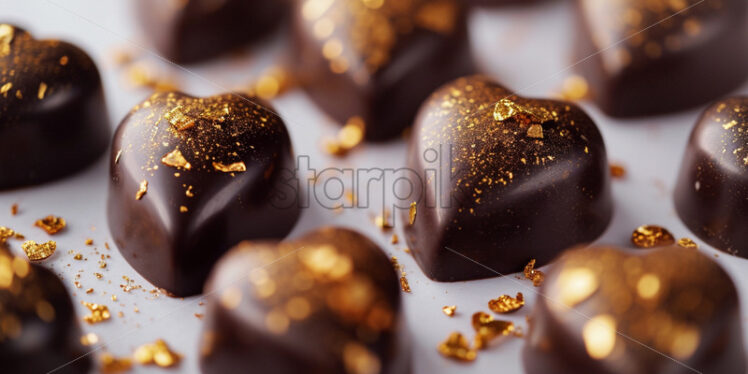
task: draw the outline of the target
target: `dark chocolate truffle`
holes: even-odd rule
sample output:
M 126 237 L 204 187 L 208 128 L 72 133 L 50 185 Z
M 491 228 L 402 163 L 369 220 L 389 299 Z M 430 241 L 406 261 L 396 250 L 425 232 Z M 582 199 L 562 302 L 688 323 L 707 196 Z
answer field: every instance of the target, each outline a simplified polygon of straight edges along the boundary
M 485 76 L 459 78 L 437 90 L 422 107 L 416 122 L 410 146 L 408 165 L 418 176 L 410 178 L 414 186 L 423 186 L 424 195 L 414 197 L 414 206 L 403 214 L 407 242 L 417 261 L 428 277 L 440 281 L 467 280 L 517 272 L 531 259 L 537 259 L 538 266 L 545 264 L 563 250 L 577 244 L 593 241 L 606 229 L 612 214 L 609 168 L 603 139 L 593 121 L 579 108 L 573 104 L 557 101 L 521 98 Z
M 74 45 L 56 40 L 36 40 L 23 29 L 7 24 L 0 23 L 0 171 L 0 189 L 4 189 L 40 183 L 69 175 L 89 165 L 105 151 L 109 142 L 110 130 L 103 90 L 99 73 L 92 59 L 83 51 Z
M 284 374 L 307 373 L 344 374 L 357 373 L 410 374 L 410 344 L 403 318 L 398 279 L 392 265 L 380 248 L 366 237 L 347 229 L 323 228 L 295 240 L 279 242 L 244 242 L 227 254 L 217 265 L 206 288 L 209 299 L 201 348 L 201 366 L 204 374 L 215 374 L 251 370 L 255 372 Z
M 117 130 L 111 155 L 111 177 L 108 207 L 108 218 L 111 234 L 124 257 L 138 272 L 155 285 L 180 296 L 199 293 L 212 266 L 223 253 L 242 240 L 260 238 L 282 238 L 292 229 L 300 213 L 293 182 L 293 156 L 290 140 L 283 121 L 261 100 L 229 94 L 197 99 L 181 93 L 163 93 L 154 95 L 133 109 Z
M 648 374 L 666 373 L 679 374 L 704 373 L 743 374 L 746 370 L 738 295 L 732 280 L 720 266 L 696 249 L 674 247 L 631 253 L 612 248 L 601 247 L 573 250 L 566 253 L 553 266 L 541 288 L 529 321 L 529 331 L 523 353 L 526 374 L 567 374 L 588 373 L 611 374 L 637 373 Z
M 290 0 L 136 0 L 135 4 L 137 15 L 147 37 L 166 59 L 179 63 L 192 63 L 212 58 L 258 40 L 275 30 L 285 20 L 290 4 Z
M 445 82 L 472 72 L 473 65 L 469 47 L 464 6 L 457 0 L 399 0 L 395 1 L 325 0 L 301 0 L 294 11 L 296 66 L 297 75 L 312 100 L 336 121 L 345 123 L 353 119 L 362 120 L 365 126 L 365 137 L 370 140 L 384 140 L 400 135 L 405 128 L 411 125 L 420 104 L 432 91 Z
M 88 373 L 91 363 L 80 343 L 81 331 L 77 323 L 71 300 L 64 286 L 57 276 L 50 271 L 40 266 L 31 264 L 19 257 L 15 257 L 5 250 L 0 242 L 0 359 L 3 373 L 46 373 L 56 369 L 55 373 L 80 374 Z
M 706 103 L 738 87 L 748 75 L 748 5 L 745 0 L 685 0 L 677 1 L 655 0 L 578 0 L 577 4 L 579 33 L 576 59 L 580 61 L 579 70 L 588 81 L 596 102 L 608 114 L 621 117 L 641 116 L 673 112 Z
M 688 228 L 704 241 L 719 249 L 744 258 L 748 258 L 748 97 L 734 97 L 719 101 L 707 109 L 697 123 L 690 137 L 675 190 L 675 206 L 679 215 Z

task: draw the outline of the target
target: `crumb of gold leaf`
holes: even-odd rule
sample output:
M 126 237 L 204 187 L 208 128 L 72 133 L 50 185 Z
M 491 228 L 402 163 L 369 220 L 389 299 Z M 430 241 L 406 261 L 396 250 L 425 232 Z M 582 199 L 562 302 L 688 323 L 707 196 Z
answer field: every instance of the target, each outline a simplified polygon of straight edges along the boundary
M 188 208 L 185 206 L 183 205 L 179 207 L 179 211 L 182 213 L 184 213 L 188 212 Z
M 588 83 L 585 78 L 577 75 L 572 75 L 564 80 L 562 88 L 561 97 L 566 100 L 580 100 L 584 98 L 588 95 L 589 89 Z
M 136 192 L 135 199 L 137 200 L 141 200 L 141 198 L 147 193 L 148 185 L 148 180 L 144 180 L 140 182 L 138 191 Z
M 544 136 L 543 133 L 543 129 L 542 125 L 537 124 L 533 124 L 528 128 L 527 132 L 527 136 L 531 138 L 541 138 L 541 140 Z
M 14 237 L 16 234 L 16 232 L 8 227 L 0 226 L 0 243 L 3 243 L 7 241 L 7 239 Z
M 55 252 L 56 248 L 56 241 L 50 241 L 43 243 L 38 244 L 34 241 L 28 240 L 21 245 L 23 250 L 31 261 L 38 261 L 43 260 L 51 256 Z
M 399 242 L 399 238 L 398 238 L 397 234 L 393 234 L 391 238 L 391 244 L 397 244 Z
M 673 235 L 665 228 L 655 225 L 644 225 L 637 228 L 632 234 L 631 240 L 634 245 L 639 248 L 649 248 L 673 245 L 675 242 Z
M 389 222 L 389 215 L 390 215 L 389 211 L 385 210 L 382 215 L 380 215 L 376 216 L 374 222 L 376 226 L 383 230 L 387 230 L 393 228 L 393 227 Z
M 511 118 L 521 119 L 525 122 L 540 124 L 547 121 L 553 120 L 553 116 L 546 108 L 532 108 L 520 104 L 509 98 L 503 98 L 496 103 L 493 114 L 495 121 L 505 121 Z
M 475 331 L 476 331 L 475 344 L 475 349 L 484 349 L 493 340 L 499 337 L 511 334 L 514 330 L 514 326 L 513 322 L 509 321 L 496 320 L 489 314 L 482 312 L 476 312 L 472 318 L 472 324 Z
M 47 84 L 43 82 L 41 82 L 38 89 L 38 94 L 37 96 L 39 100 L 41 100 L 45 98 L 46 92 L 48 88 Z
M 501 295 L 498 299 L 493 299 L 488 302 L 488 306 L 493 312 L 498 313 L 510 313 L 515 311 L 519 309 L 524 306 L 524 298 L 522 293 L 517 293 L 516 297 L 512 297 L 508 295 Z
M 469 346 L 468 340 L 459 332 L 452 332 L 447 339 L 438 345 L 437 349 L 439 353 L 448 358 L 467 362 L 474 361 L 477 355 L 477 351 Z
M 90 294 L 94 292 L 94 289 L 92 288 L 90 288 L 86 290 L 86 294 Z
M 102 279 L 103 277 L 104 276 L 100 273 L 94 273 L 94 276 L 98 279 Z
M 85 243 L 85 245 L 89 246 L 93 245 L 94 242 L 93 239 L 89 238 L 87 238 L 84 243 Z
M 456 305 L 451 305 L 453 306 L 445 306 L 442 308 L 442 312 L 447 316 L 449 317 L 453 317 L 455 315 L 457 307 Z
M 186 170 L 191 170 L 191 165 L 185 158 L 179 149 L 175 149 L 162 157 L 161 161 L 164 165 L 177 168 L 182 168 Z
M 531 259 L 525 267 L 523 271 L 525 278 L 532 280 L 534 286 L 539 287 L 542 283 L 544 279 L 545 275 L 543 272 L 534 268 L 536 261 L 535 259 Z
M 408 282 L 407 278 L 405 276 L 401 276 L 400 279 L 400 284 L 402 291 L 409 293 L 411 293 L 411 289 Z
M 617 164 L 610 164 L 610 172 L 612 177 L 617 179 L 621 179 L 625 178 L 626 174 L 626 170 L 624 166 Z
M 692 239 L 684 237 L 678 240 L 677 245 L 684 248 L 698 248 L 698 244 L 693 241 Z
M 247 170 L 246 166 L 244 162 L 240 161 L 241 162 L 237 162 L 229 164 L 225 164 L 218 162 L 213 162 L 212 164 L 215 170 L 227 173 L 240 172 L 244 172 Z
M 97 335 L 93 333 L 89 333 L 82 336 L 81 335 L 80 341 L 82 345 L 86 346 L 90 346 L 95 344 L 98 343 L 99 339 Z
M 61 217 L 57 217 L 53 215 L 46 216 L 48 217 L 40 219 L 35 222 L 35 226 L 40 228 L 47 232 L 49 235 L 53 235 L 63 230 L 66 226 L 66 221 Z
M 195 120 L 184 113 L 182 106 L 177 106 L 171 110 L 164 115 L 164 118 L 178 131 L 182 131 L 186 130 L 195 126 Z
M 14 27 L 8 24 L 0 24 L 0 57 L 4 57 L 10 54 L 11 50 L 11 43 L 14 37 L 15 31 Z
M 89 303 L 81 300 L 82 305 L 89 309 L 91 314 L 83 317 L 84 321 L 90 324 L 94 324 L 102 322 L 108 320 L 111 316 L 108 307 L 101 304 Z
M 11 215 L 15 216 L 16 215 L 18 214 L 19 208 L 18 204 L 13 204 L 11 207 Z
M 199 313 L 195 313 L 194 316 L 199 319 L 203 319 L 204 318 L 204 314 Z
M 133 356 L 136 362 L 142 365 L 150 365 L 154 364 L 160 367 L 164 367 L 166 368 L 176 366 L 181 359 L 181 355 L 172 351 L 166 343 L 166 342 L 160 339 L 156 341 L 157 342 L 142 345 L 136 349 Z
M 417 203 L 415 202 L 411 202 L 409 210 L 409 224 L 412 226 L 415 222 L 417 215 Z
M 126 357 L 120 358 L 115 357 L 109 353 L 105 353 L 101 355 L 100 362 L 100 373 L 110 374 L 119 373 L 129 371 L 132 367 L 132 363 L 131 359 Z
M 75 254 L 73 258 L 75 259 L 73 260 L 79 260 L 77 261 L 83 260 L 83 255 L 79 253 L 77 254 Z

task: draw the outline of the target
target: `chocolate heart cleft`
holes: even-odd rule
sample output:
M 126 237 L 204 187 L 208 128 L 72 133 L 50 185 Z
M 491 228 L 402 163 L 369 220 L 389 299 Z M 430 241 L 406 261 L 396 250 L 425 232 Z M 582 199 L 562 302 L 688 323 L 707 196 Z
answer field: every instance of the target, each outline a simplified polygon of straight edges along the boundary
M 748 258 L 748 179 L 748 97 L 730 97 L 716 102 L 704 111 L 692 132 L 686 149 L 674 195 L 675 208 L 678 214 L 687 227 L 701 239 L 718 249 L 743 258 Z
M 375 243 L 358 233 L 347 229 L 327 227 L 313 231 L 297 239 L 282 241 L 254 241 L 241 243 L 220 260 L 207 284 L 208 302 L 200 351 L 202 371 L 207 374 L 232 372 L 239 368 L 252 368 L 258 372 L 288 374 L 301 372 L 339 374 L 358 373 L 404 374 L 411 372 L 411 346 L 402 311 L 398 278 L 389 259 Z
M 471 76 L 458 79 L 440 88 L 423 105 L 416 121 L 409 151 L 410 182 L 423 194 L 413 194 L 414 209 L 403 213 L 406 239 L 417 261 L 428 277 L 440 281 L 456 281 L 483 278 L 520 271 L 533 258 L 540 267 L 566 248 L 595 240 L 608 226 L 612 213 L 609 169 L 603 140 L 593 121 L 576 105 L 558 101 L 522 98 L 486 77 Z
M 25 30 L 10 24 L 0 23 L 0 170 L 0 190 L 37 184 L 64 177 L 80 170 L 92 163 L 107 149 L 110 135 L 110 128 L 100 75 L 94 62 L 85 52 L 76 46 L 59 40 L 36 40 Z
M 293 227 L 300 213 L 293 170 L 293 150 L 283 120 L 273 112 L 272 107 L 258 99 L 229 93 L 200 99 L 176 92 L 156 94 L 134 108 L 125 118 L 116 132 L 111 158 L 111 175 L 107 215 L 112 235 L 122 254 L 137 271 L 155 285 L 180 296 L 199 293 L 212 265 L 230 247 L 245 239 L 284 237 Z
M 614 374 L 633 373 L 708 373 L 743 374 L 746 369 L 738 294 L 735 285 L 726 272 L 708 256 L 695 249 L 676 247 L 630 252 L 610 247 L 594 247 L 567 251 L 554 263 L 539 291 L 529 322 L 529 329 L 523 353 L 524 368 L 528 374 L 551 373 L 557 374 L 586 373 Z

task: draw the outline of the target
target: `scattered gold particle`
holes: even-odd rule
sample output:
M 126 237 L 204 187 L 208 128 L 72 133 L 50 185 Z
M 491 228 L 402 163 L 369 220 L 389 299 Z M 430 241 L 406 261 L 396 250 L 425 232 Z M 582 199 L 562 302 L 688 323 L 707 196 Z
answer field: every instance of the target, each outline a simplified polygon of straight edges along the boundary
M 451 305 L 453 306 L 445 306 L 442 308 L 442 312 L 447 316 L 449 317 L 453 317 L 455 315 L 457 307 L 456 305 Z
M 412 226 L 415 222 L 417 215 L 417 203 L 415 202 L 411 202 L 409 210 L 409 224 Z
M 673 235 L 666 229 L 662 227 L 654 225 L 644 225 L 637 228 L 632 234 L 631 242 L 638 248 L 649 248 L 673 245 L 675 242 Z
M 55 252 L 56 248 L 56 241 L 49 241 L 45 243 L 38 244 L 35 242 L 30 240 L 23 243 L 21 247 L 31 261 L 38 261 L 43 260 L 51 256 Z
M 448 358 L 467 362 L 474 361 L 477 355 L 477 351 L 469 346 L 468 340 L 460 333 L 456 332 L 452 332 L 444 342 L 440 343 L 437 348 L 439 353 Z
M 521 118 L 533 123 L 538 124 L 552 120 L 553 120 L 553 115 L 546 109 L 541 107 L 533 108 L 527 106 L 521 105 L 513 100 L 508 98 L 503 98 L 496 103 L 494 110 L 494 119 L 497 121 L 505 121 L 512 118 Z
M 0 226 L 0 244 L 5 242 L 10 238 L 14 237 L 17 233 L 15 231 L 9 228 L 2 226 Z
M 391 238 L 391 244 L 397 244 L 399 242 L 399 238 L 398 238 L 397 234 L 393 234 Z
M 83 320 L 90 324 L 94 324 L 102 322 L 107 320 L 111 317 L 108 307 L 101 304 L 89 303 L 81 300 L 82 305 L 89 309 L 91 315 L 84 316 Z
M 405 276 L 401 276 L 400 279 L 400 284 L 402 291 L 409 293 L 411 293 L 411 289 L 408 282 L 407 278 Z
M 177 148 L 162 157 L 161 161 L 164 165 L 177 168 L 182 168 L 186 170 L 191 170 L 191 165 L 185 158 L 181 152 Z
M 218 162 L 213 162 L 212 164 L 215 170 L 227 173 L 240 172 L 245 172 L 247 169 L 245 163 L 242 161 L 229 164 L 225 164 Z
M 626 170 L 623 165 L 615 164 L 610 164 L 610 172 L 612 177 L 617 179 L 621 179 L 625 178 L 626 174 Z
M 94 292 L 94 289 L 92 288 L 90 288 L 86 290 L 86 294 L 90 294 Z
M 159 339 L 153 343 L 142 345 L 136 349 L 133 356 L 136 362 L 142 365 L 150 365 L 154 364 L 160 367 L 168 368 L 178 365 L 181 359 L 181 355 L 172 351 L 164 340 Z
M 0 87 L 0 94 L 4 96 L 5 97 L 7 97 L 7 94 L 11 89 L 13 87 L 13 83 L 9 82 L 1 86 Z
M 11 44 L 13 40 L 15 32 L 14 27 L 8 24 L 0 24 L 0 58 L 4 57 L 10 54 L 11 50 Z
M 80 341 L 82 345 L 86 346 L 90 346 L 98 343 L 99 339 L 97 335 L 93 333 L 89 333 L 82 336 L 81 335 Z
M 203 319 L 204 318 L 204 314 L 198 313 L 194 313 L 194 316 L 199 319 Z
M 89 238 L 87 238 L 84 243 L 85 245 L 89 246 L 93 245 L 94 242 L 93 239 Z
M 62 217 L 58 217 L 51 215 L 47 216 L 47 217 L 40 219 L 35 222 L 35 226 L 40 228 L 47 232 L 49 235 L 53 235 L 63 230 L 66 226 L 66 221 Z
M 515 311 L 519 309 L 524 306 L 524 298 L 522 293 L 517 293 L 516 297 L 514 298 L 508 295 L 501 295 L 498 299 L 493 299 L 488 302 L 488 306 L 493 312 L 498 313 L 510 313 Z
M 77 254 L 75 254 L 73 258 L 75 259 L 73 260 L 79 260 L 77 261 L 83 260 L 83 255 L 79 253 Z
M 179 211 L 182 213 L 184 213 L 188 212 L 188 208 L 185 206 L 183 205 L 179 207 Z
M 394 228 L 393 227 L 389 221 L 390 213 L 389 211 L 385 209 L 381 215 L 377 215 L 374 220 L 375 225 L 379 228 L 383 230 L 388 230 L 392 228 Z
M 534 269 L 536 261 L 535 259 L 531 259 L 525 267 L 523 272 L 526 279 L 532 280 L 535 287 L 539 287 L 542 283 L 544 279 L 545 275 L 542 271 Z
M 147 193 L 148 185 L 148 181 L 146 180 L 142 180 L 139 185 L 139 189 L 136 193 L 135 198 L 137 200 L 141 200 L 142 197 Z
M 195 126 L 195 119 L 185 114 L 182 106 L 177 106 L 163 116 L 171 125 L 175 127 L 177 131 L 182 131 L 186 130 Z
M 541 138 L 541 140 L 544 136 L 543 133 L 543 129 L 542 125 L 537 124 L 533 124 L 528 128 L 527 132 L 527 136 L 531 138 Z
M 65 66 L 68 64 L 69 60 L 68 56 L 62 56 L 59 61 L 60 65 Z
M 38 93 L 37 96 L 39 100 L 45 99 L 44 98 L 45 96 L 48 88 L 47 84 L 43 82 L 41 82 L 38 89 Z
M 678 240 L 677 245 L 684 248 L 698 248 L 698 244 L 693 241 L 692 239 L 684 237 Z
M 16 215 L 18 214 L 19 208 L 18 204 L 13 204 L 11 207 L 11 215 L 15 216 Z
M 473 327 L 476 332 L 475 343 L 475 349 L 481 349 L 486 348 L 491 341 L 499 337 L 508 335 L 514 332 L 515 328 L 513 322 L 508 321 L 496 320 L 489 314 L 482 312 L 476 312 L 472 318 L 472 323 Z
M 128 371 L 132 368 L 132 362 L 130 358 L 115 358 L 112 354 L 108 353 L 103 353 L 100 358 L 100 373 L 111 374 L 120 373 Z
M 100 273 L 94 273 L 94 274 L 97 279 L 102 279 L 103 277 L 104 276 Z

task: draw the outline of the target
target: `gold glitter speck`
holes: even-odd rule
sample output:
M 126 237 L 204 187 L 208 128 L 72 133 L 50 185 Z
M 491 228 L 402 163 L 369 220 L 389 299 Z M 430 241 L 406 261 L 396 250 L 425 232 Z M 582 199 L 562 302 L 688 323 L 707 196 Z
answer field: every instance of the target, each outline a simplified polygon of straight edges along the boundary
M 5 24 L 0 24 L 0 58 L 9 55 L 11 50 L 11 44 L 13 40 L 14 36 L 14 29 L 11 25 Z
M 81 300 L 81 304 L 88 308 L 91 314 L 84 316 L 83 320 L 89 324 L 94 324 L 102 322 L 108 320 L 111 316 L 108 307 L 101 304 L 89 303 Z
M 51 256 L 55 252 L 56 248 L 56 241 L 49 241 L 45 243 L 38 244 L 33 241 L 27 241 L 21 245 L 23 250 L 31 261 L 38 261 L 43 260 Z
M 543 129 L 542 125 L 537 124 L 533 124 L 528 128 L 527 132 L 527 136 L 531 138 L 543 138 Z
M 132 367 L 132 363 L 131 359 L 126 357 L 122 358 L 118 358 L 109 353 L 105 353 L 101 355 L 100 362 L 100 373 L 110 374 L 119 373 L 129 371 Z
M 545 275 L 542 271 L 534 269 L 536 261 L 535 259 L 531 259 L 525 267 L 523 272 L 526 278 L 532 280 L 535 287 L 539 287 L 542 283 L 544 279 Z
M 137 348 L 134 353 L 134 357 L 135 361 L 142 365 L 155 365 L 166 368 L 178 365 L 181 359 L 181 355 L 172 351 L 164 340 L 159 339 L 152 343 L 143 345 Z
M 673 235 L 666 229 L 662 227 L 654 225 L 644 225 L 637 228 L 632 234 L 631 240 L 634 245 L 639 248 L 649 248 L 673 245 L 675 242 Z
M 412 202 L 410 205 L 409 212 L 409 224 L 412 226 L 415 222 L 415 221 L 417 214 L 417 204 L 416 202 Z
M 142 180 L 139 185 L 139 189 L 136 193 L 135 198 L 137 200 L 141 200 L 143 196 L 147 193 L 148 185 L 148 181 L 146 180 Z
M 488 302 L 488 306 L 493 312 L 498 313 L 510 313 L 515 311 L 519 309 L 525 305 L 523 293 L 517 293 L 515 298 L 508 295 L 501 295 L 498 299 L 493 299 Z
M 61 217 L 57 217 L 53 215 L 46 216 L 48 217 L 40 219 L 35 222 L 35 226 L 40 228 L 47 232 L 49 235 L 53 235 L 63 230 L 66 226 L 66 221 Z
M 212 164 L 215 170 L 227 173 L 240 172 L 244 172 L 247 170 L 244 162 L 237 162 L 229 164 L 225 164 L 218 162 L 213 162 Z
M 693 241 L 692 239 L 684 237 L 678 240 L 677 245 L 684 248 L 698 248 L 698 244 Z
M 37 96 L 39 100 L 41 100 L 45 98 L 46 92 L 48 88 L 47 84 L 43 82 L 41 82 L 38 89 L 38 93 Z
M 162 157 L 161 161 L 164 165 L 177 168 L 182 168 L 186 170 L 191 170 L 191 165 L 185 158 L 179 149 L 175 149 Z
M 482 312 L 476 312 L 472 318 L 472 324 L 476 333 L 475 342 L 475 349 L 481 349 L 486 348 L 491 341 L 499 337 L 508 335 L 513 332 L 515 329 L 513 322 L 508 321 L 496 320 L 489 314 Z
M 177 131 L 183 131 L 188 129 L 194 127 L 195 123 L 195 119 L 192 118 L 185 114 L 182 106 L 177 106 L 170 111 L 165 114 L 164 117 L 166 119 L 175 127 Z
M 402 291 L 409 293 L 411 293 L 411 289 L 408 282 L 407 278 L 405 276 L 401 276 L 400 279 L 400 283 Z
M 453 305 L 449 306 L 445 306 L 442 308 L 442 312 L 447 316 L 449 317 L 453 317 L 455 315 L 457 307 L 456 305 Z
M 437 349 L 439 353 L 446 357 L 460 361 L 466 361 L 464 362 L 474 361 L 477 355 L 477 351 L 470 347 L 468 341 L 460 332 L 452 332 L 446 340 L 438 345 Z

